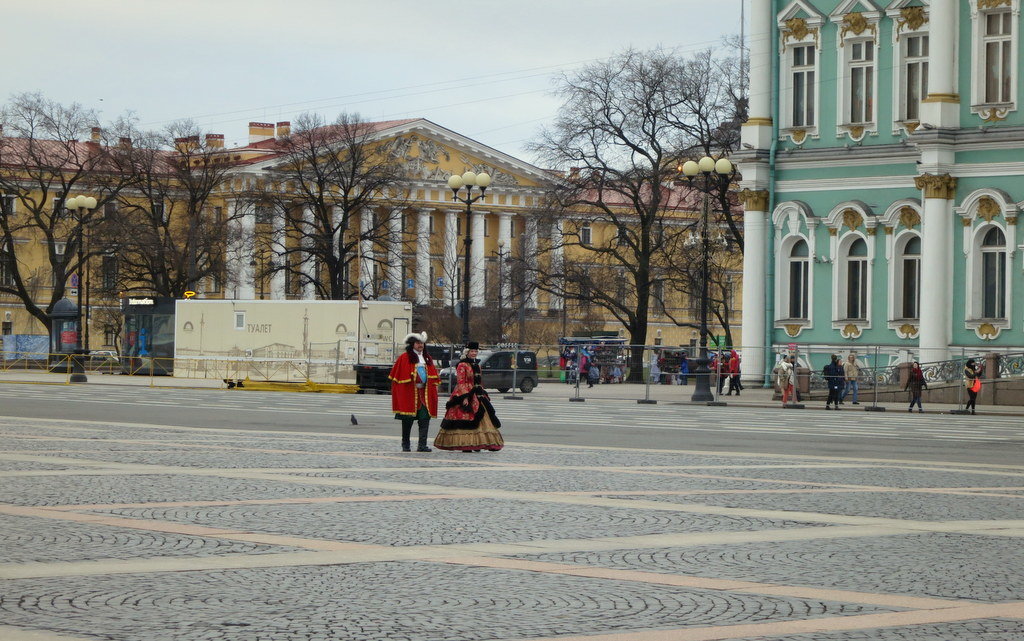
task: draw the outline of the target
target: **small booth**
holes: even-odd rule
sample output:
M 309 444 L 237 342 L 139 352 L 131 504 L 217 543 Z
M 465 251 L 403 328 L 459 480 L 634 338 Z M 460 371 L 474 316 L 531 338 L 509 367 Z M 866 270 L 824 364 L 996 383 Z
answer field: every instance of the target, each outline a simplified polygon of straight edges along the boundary
M 79 347 L 79 310 L 75 303 L 65 297 L 57 302 L 50 313 L 51 325 L 47 365 L 48 371 L 56 373 L 67 373 L 71 370 L 72 356 Z
M 172 297 L 147 297 L 122 297 L 121 305 L 124 316 L 124 326 L 122 338 L 121 361 L 122 372 L 126 374 L 151 375 L 171 375 L 173 371 L 175 330 L 174 325 L 176 299 Z

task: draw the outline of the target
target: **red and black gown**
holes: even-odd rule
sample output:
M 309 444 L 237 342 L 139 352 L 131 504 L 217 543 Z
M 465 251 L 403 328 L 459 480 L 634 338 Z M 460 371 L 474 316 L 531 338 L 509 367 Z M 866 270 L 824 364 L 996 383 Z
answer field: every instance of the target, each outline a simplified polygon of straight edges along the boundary
M 456 369 L 457 376 L 456 385 L 446 405 L 446 412 L 433 446 L 443 450 L 485 450 L 496 451 L 501 450 L 504 444 L 499 428 L 501 424 L 496 415 L 488 395 L 481 385 L 481 374 L 478 361 L 474 359 L 462 359 Z

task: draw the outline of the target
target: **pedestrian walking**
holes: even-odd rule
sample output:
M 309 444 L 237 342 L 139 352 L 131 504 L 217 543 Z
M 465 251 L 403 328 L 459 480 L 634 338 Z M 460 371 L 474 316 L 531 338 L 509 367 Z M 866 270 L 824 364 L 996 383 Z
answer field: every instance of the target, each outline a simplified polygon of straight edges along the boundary
M 910 404 L 907 411 L 912 413 L 915 403 L 918 407 L 919 413 L 924 413 L 921 402 L 922 390 L 928 386 L 919 363 L 915 361 L 912 364 L 905 389 L 910 391 Z
M 488 394 L 482 387 L 482 378 L 478 359 L 479 347 L 478 342 L 468 342 L 456 369 L 456 385 L 446 405 L 446 413 L 433 445 L 441 450 L 472 452 L 502 450 L 504 443 L 499 429 L 501 424 L 496 415 Z
M 714 373 L 717 386 L 718 397 L 722 395 L 725 382 L 729 376 L 728 371 L 728 358 L 723 350 L 715 355 L 711 368 Z
M 849 353 L 846 363 L 843 363 L 844 377 L 844 387 L 840 401 L 844 401 L 851 390 L 853 391 L 852 400 L 852 404 L 858 405 L 859 379 L 861 375 L 861 369 L 857 362 L 855 353 Z
M 741 379 L 740 358 L 738 354 L 735 350 L 731 350 L 728 364 L 729 386 L 727 396 L 733 395 L 734 390 L 738 397 L 742 388 L 741 383 Z
M 964 369 L 964 377 L 965 385 L 968 395 L 968 401 L 966 407 L 972 414 L 976 414 L 976 408 L 977 398 L 982 386 L 981 377 L 981 371 L 973 359 L 967 359 Z
M 406 349 L 396 360 L 390 372 L 392 407 L 396 418 L 402 422 L 402 451 L 407 452 L 411 451 L 411 431 L 413 423 L 417 421 L 419 430 L 417 452 L 432 452 L 427 445 L 427 441 L 430 419 L 437 416 L 439 375 L 433 360 L 425 350 L 426 333 L 410 333 L 405 339 Z
M 783 408 L 788 404 L 794 389 L 793 380 L 793 368 L 788 355 L 783 355 L 780 361 L 773 370 L 776 386 L 781 393 Z
M 828 396 L 825 409 L 828 410 L 834 405 L 835 410 L 839 410 L 840 397 L 845 374 L 838 355 L 832 355 L 829 364 L 823 368 L 823 372 L 828 388 Z
M 679 377 L 681 385 L 688 385 L 689 363 L 686 354 L 683 354 L 681 358 L 679 370 Z

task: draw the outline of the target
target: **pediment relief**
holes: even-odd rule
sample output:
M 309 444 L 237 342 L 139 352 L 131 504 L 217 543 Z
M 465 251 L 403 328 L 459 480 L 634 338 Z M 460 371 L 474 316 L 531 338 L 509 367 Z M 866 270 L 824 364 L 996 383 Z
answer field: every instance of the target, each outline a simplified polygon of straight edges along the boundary
M 504 166 L 490 160 L 486 160 L 477 155 L 439 141 L 421 132 L 409 132 L 386 141 L 381 145 L 382 153 L 386 153 L 391 160 L 403 163 L 407 170 L 407 175 L 410 179 L 445 182 L 451 175 L 472 171 L 476 173 L 485 172 L 491 176 L 493 185 L 508 187 L 537 186 L 539 182 L 535 179 L 517 172 L 512 167 Z

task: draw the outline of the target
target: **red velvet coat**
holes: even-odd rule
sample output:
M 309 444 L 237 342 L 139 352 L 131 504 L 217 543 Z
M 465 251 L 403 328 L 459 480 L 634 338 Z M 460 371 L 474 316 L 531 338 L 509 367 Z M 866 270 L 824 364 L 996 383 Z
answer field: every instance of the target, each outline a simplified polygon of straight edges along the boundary
M 405 351 L 396 360 L 390 373 L 392 406 L 396 415 L 414 417 L 420 406 L 425 405 L 430 415 L 436 418 L 438 411 L 438 395 L 439 375 L 432 359 L 427 353 L 422 354 L 426 363 L 427 379 L 425 387 L 421 389 L 416 388 L 416 367 L 419 362 L 418 357 L 410 351 Z

